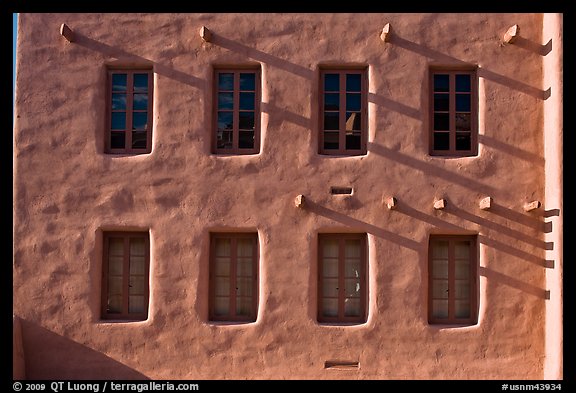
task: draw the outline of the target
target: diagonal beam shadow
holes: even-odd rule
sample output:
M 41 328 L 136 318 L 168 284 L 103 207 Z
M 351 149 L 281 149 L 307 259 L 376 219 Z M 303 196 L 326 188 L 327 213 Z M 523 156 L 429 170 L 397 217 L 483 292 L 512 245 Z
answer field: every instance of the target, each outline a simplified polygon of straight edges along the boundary
M 491 269 L 481 266 L 479 268 L 479 275 L 486 277 L 487 280 L 492 280 L 500 282 L 505 285 L 512 287 L 542 299 L 549 299 L 550 295 L 549 291 L 527 283 L 517 279 Z
M 515 157 L 539 166 L 542 167 L 544 166 L 544 158 L 534 153 L 529 152 L 521 149 L 513 145 L 507 144 L 498 140 L 494 138 L 483 134 L 479 134 L 478 139 L 481 144 L 500 150 L 506 153 Z
M 368 142 L 368 150 L 383 157 L 397 162 L 421 171 L 425 174 L 433 176 L 456 183 L 463 187 L 482 192 L 494 193 L 498 190 L 491 186 L 483 184 L 469 177 L 467 177 L 433 165 L 417 159 L 413 157 L 372 142 Z
M 405 115 L 414 119 L 422 121 L 423 119 L 423 113 L 418 109 L 416 109 L 401 103 L 371 92 L 368 92 L 368 101 L 377 105 L 385 108 L 399 113 Z
M 431 225 L 435 228 L 463 233 L 464 232 L 471 232 L 470 230 L 455 224 L 446 221 L 438 217 L 432 216 L 421 211 L 415 209 L 405 204 L 398 203 L 396 211 Z M 549 267 L 549 262 L 542 258 L 516 248 L 498 240 L 493 239 L 481 234 L 478 234 L 478 241 L 483 244 L 541 267 Z
M 477 72 L 478 76 L 492 81 L 531 96 L 543 100 L 549 98 L 551 94 L 551 89 L 543 90 L 537 88 L 522 82 L 488 70 L 484 68 L 479 67 Z M 400 37 L 395 34 L 390 37 L 389 43 L 393 44 L 441 63 L 447 63 L 455 65 L 463 65 L 470 66 L 470 63 L 461 60 Z
M 311 123 L 310 119 L 287 110 L 285 108 L 281 108 L 269 102 L 261 102 L 260 107 L 262 111 L 270 115 L 274 114 L 275 118 L 273 119 L 269 119 L 269 122 L 281 122 L 286 121 L 307 129 L 312 129 Z
M 269 54 L 224 37 L 216 33 L 212 32 L 212 36 L 210 43 L 214 44 L 232 51 L 243 54 L 248 57 L 294 74 L 307 79 L 312 80 L 314 77 L 314 71 L 300 65 L 292 63 L 288 61 Z
M 371 234 L 398 244 L 403 247 L 411 249 L 418 252 L 422 250 L 422 246 L 420 242 L 407 238 L 369 223 L 359 220 L 318 204 L 317 203 L 307 199 L 305 205 L 305 209 L 309 211 L 338 222 L 349 227 L 357 228 Z
M 545 56 L 552 51 L 552 38 L 544 45 L 542 45 L 527 39 L 521 36 L 516 36 L 514 40 L 513 45 L 520 47 L 541 56 Z
M 91 50 L 99 52 L 106 56 L 118 59 L 118 60 L 128 62 L 136 62 L 153 65 L 154 69 L 154 72 L 180 82 L 197 88 L 203 90 L 208 87 L 206 80 L 194 76 L 175 69 L 158 62 L 153 61 L 144 57 L 131 53 L 119 48 L 97 41 L 75 31 L 75 38 L 74 43 Z

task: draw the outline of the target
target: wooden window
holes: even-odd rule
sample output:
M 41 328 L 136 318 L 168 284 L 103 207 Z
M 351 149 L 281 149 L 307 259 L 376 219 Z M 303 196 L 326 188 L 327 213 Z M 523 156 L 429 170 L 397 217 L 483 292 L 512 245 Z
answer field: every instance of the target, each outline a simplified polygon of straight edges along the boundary
M 151 152 L 152 122 L 153 75 L 152 70 L 108 70 L 108 108 L 106 142 L 106 153 L 142 154 Z
M 441 156 L 472 156 L 477 155 L 478 149 L 478 116 L 477 103 L 478 97 L 476 72 L 463 70 L 432 70 L 430 74 L 431 107 L 430 130 L 430 154 Z
M 215 109 L 213 148 L 216 154 L 255 154 L 259 152 L 260 144 L 260 103 L 261 99 L 260 86 L 260 69 L 216 69 L 215 74 Z
M 256 320 L 257 313 L 258 291 L 258 237 L 256 233 L 213 233 L 211 237 L 210 260 L 210 295 L 209 300 L 210 320 L 217 321 L 241 321 L 250 322 Z
M 366 154 L 367 136 L 367 78 L 365 69 L 326 69 L 320 71 L 320 116 L 319 153 L 329 155 L 361 155 Z
M 478 291 L 477 286 L 477 236 L 449 236 L 431 235 L 429 243 L 429 322 L 435 324 L 477 324 Z
M 104 241 L 103 256 L 102 305 L 102 319 L 111 319 L 146 320 L 148 315 L 149 291 L 149 262 L 150 258 L 149 247 L 149 235 L 145 232 L 105 232 L 103 236 Z
M 319 234 L 318 261 L 318 322 L 342 322 L 361 323 L 366 321 L 366 234 Z

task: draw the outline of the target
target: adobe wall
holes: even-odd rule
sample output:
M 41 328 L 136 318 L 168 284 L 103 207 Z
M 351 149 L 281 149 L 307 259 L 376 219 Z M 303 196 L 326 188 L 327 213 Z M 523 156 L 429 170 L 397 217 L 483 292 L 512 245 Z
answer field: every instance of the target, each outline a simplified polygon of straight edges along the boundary
M 544 377 L 547 250 L 556 239 L 545 238 L 544 207 L 528 213 L 521 208 L 526 201 L 545 201 L 544 112 L 547 84 L 543 84 L 543 61 L 550 36 L 543 36 L 542 14 L 372 14 L 20 14 L 14 149 L 14 313 L 22 319 L 27 378 L 278 379 L 539 379 Z M 477 326 L 454 328 L 427 324 L 427 252 L 430 233 L 478 233 L 480 245 L 480 312 Z M 368 321 L 350 327 L 323 325 L 316 321 L 317 236 L 318 232 L 368 232 Z M 208 255 L 211 230 L 257 230 L 260 240 L 260 287 L 257 322 L 229 326 L 208 321 Z M 428 155 L 428 68 L 432 65 L 448 66 L 463 63 L 479 64 L 479 156 L 448 159 Z M 318 65 L 368 65 L 369 91 L 369 128 L 367 155 L 338 158 L 318 155 Z M 213 65 L 250 64 L 262 66 L 262 141 L 260 155 L 226 157 L 210 154 Z M 102 231 L 143 229 L 151 232 L 151 294 L 148 320 L 131 324 L 100 321 Z M 153 65 L 155 73 L 152 154 L 121 157 L 104 154 L 106 65 Z M 349 371 L 324 369 L 326 360 L 358 361 L 361 367 Z M 502 35 L 512 24 L 520 25 L 522 39 L 513 45 L 502 45 Z M 354 187 L 354 195 L 340 198 L 328 193 L 331 185 Z M 64 22 L 77 34 L 77 42 L 69 43 L 58 32 Z M 197 32 L 203 24 L 214 33 L 213 43 L 204 43 Z M 480 199 L 491 195 L 496 206 L 486 212 L 477 208 Z M 393 34 L 388 44 L 378 38 L 384 24 L 391 23 Z M 381 200 L 391 194 L 399 200 L 397 210 L 387 210 Z M 435 197 L 446 197 L 447 209 L 438 212 L 431 207 Z M 306 209 L 297 209 L 292 201 L 300 193 L 310 202 Z

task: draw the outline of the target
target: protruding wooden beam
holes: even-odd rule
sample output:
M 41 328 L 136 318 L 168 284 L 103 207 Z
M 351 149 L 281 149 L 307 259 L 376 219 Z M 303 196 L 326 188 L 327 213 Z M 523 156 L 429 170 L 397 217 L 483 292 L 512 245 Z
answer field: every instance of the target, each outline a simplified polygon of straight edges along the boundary
M 447 203 L 445 199 L 436 199 L 434 202 L 433 207 L 434 205 L 434 209 L 439 210 L 445 209 Z
M 527 212 L 529 212 L 539 208 L 541 206 L 541 202 L 536 200 L 537 201 L 534 201 L 528 202 L 524 204 L 523 209 Z
M 491 208 L 492 202 L 492 198 L 488 196 L 479 201 L 479 208 L 482 210 L 488 210 Z
M 386 198 L 385 198 L 384 202 L 386 206 L 389 210 L 393 210 L 396 209 L 397 205 L 397 200 L 395 197 L 391 196 Z
M 60 28 L 60 33 L 67 41 L 72 43 L 75 39 L 75 35 L 73 31 L 64 23 L 63 23 Z
M 303 195 L 299 195 L 295 198 L 294 202 L 296 207 L 301 208 L 303 208 L 305 203 L 305 198 Z
M 200 29 L 200 35 L 202 39 L 206 42 L 210 42 L 212 37 L 212 33 L 211 32 L 206 26 L 202 26 Z
M 391 28 L 390 23 L 387 23 L 384 27 L 380 35 L 380 39 L 384 42 L 388 42 L 390 37 L 391 32 Z
M 503 40 L 505 43 L 509 43 L 509 44 L 513 43 L 516 37 L 519 36 L 520 32 L 519 26 L 517 24 L 512 26 L 508 29 L 504 35 Z

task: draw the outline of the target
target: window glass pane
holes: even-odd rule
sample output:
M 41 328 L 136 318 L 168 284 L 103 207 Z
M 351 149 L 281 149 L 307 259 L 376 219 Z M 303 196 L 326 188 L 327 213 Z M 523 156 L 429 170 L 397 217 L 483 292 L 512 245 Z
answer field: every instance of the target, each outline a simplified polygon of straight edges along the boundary
M 471 245 L 470 241 L 455 241 L 454 244 L 455 257 L 457 258 L 464 259 L 469 259 L 470 255 L 470 249 Z
M 254 128 L 255 120 L 255 116 L 254 112 L 240 112 L 239 115 L 239 129 L 249 130 L 253 130 Z
M 231 131 L 218 131 L 217 134 L 217 148 L 222 149 L 229 149 L 233 148 L 233 141 L 232 143 L 233 136 L 233 132 Z
M 447 113 L 434 113 L 434 130 L 438 131 L 449 130 L 449 114 Z
M 130 244 L 130 255 L 133 256 L 145 256 L 146 252 L 146 246 L 145 239 L 143 238 L 130 238 L 129 242 Z
M 463 151 L 471 150 L 471 133 L 469 132 L 460 132 L 456 133 L 456 150 L 465 150 Z
M 126 127 L 126 113 L 124 112 L 113 112 L 111 116 L 111 129 L 114 130 L 124 130 Z
M 239 134 L 239 148 L 247 149 L 251 149 L 254 148 L 255 143 L 254 138 L 254 131 L 240 131 Z
M 458 279 L 469 279 L 470 267 L 469 260 L 456 259 L 455 264 L 455 278 Z
M 339 97 L 340 97 L 339 93 L 325 93 L 324 96 L 324 109 L 327 110 L 339 110 Z
M 243 316 L 248 316 L 251 314 L 252 306 L 252 297 L 240 297 L 236 299 L 236 315 Z
M 140 93 L 138 94 L 134 94 L 133 99 L 133 109 L 136 110 L 147 110 L 148 108 L 148 94 L 144 94 Z
M 117 149 L 118 148 L 125 148 L 125 133 L 123 132 L 112 132 L 111 135 L 111 148 Z
M 471 108 L 471 95 L 469 94 L 456 94 L 456 111 L 459 112 L 470 112 Z
M 349 150 L 359 150 L 361 147 L 361 136 L 360 132 L 356 132 L 351 133 L 347 133 L 346 138 L 346 149 Z
M 240 110 L 254 110 L 255 108 L 255 93 L 240 93 Z
M 108 279 L 108 293 L 110 296 L 115 295 L 119 295 L 121 296 L 123 292 L 122 287 L 122 276 L 109 276 Z
M 148 74 L 134 74 L 134 90 L 137 91 L 147 91 L 148 89 Z
M 471 114 L 467 113 L 456 113 L 456 119 L 455 117 L 456 125 L 456 130 L 459 131 L 470 131 L 471 129 Z
M 243 91 L 255 91 L 255 73 L 240 73 L 240 90 Z
M 440 278 L 447 279 L 448 277 L 448 259 L 433 259 L 432 262 L 432 277 L 435 278 Z
M 324 91 L 339 91 L 339 74 L 325 74 L 324 77 Z
M 352 317 L 353 316 L 360 316 L 361 314 L 361 303 L 360 299 L 356 298 L 347 298 L 346 300 L 345 298 L 344 309 L 344 315 Z
M 351 259 L 346 259 L 345 262 L 345 276 L 347 277 L 351 277 L 360 278 L 361 272 L 361 271 L 360 259 L 354 258 Z
M 238 258 L 237 263 L 237 276 L 242 276 L 251 277 L 252 275 L 253 270 L 252 261 L 252 257 L 246 257 L 242 258 Z
M 126 91 L 127 83 L 127 74 L 113 74 L 112 77 L 112 87 L 113 91 Z
M 349 111 L 360 111 L 361 109 L 361 94 L 352 93 L 348 93 L 347 95 L 346 93 L 346 110 Z
M 434 150 L 449 150 L 449 135 L 448 133 L 444 133 L 436 132 L 438 133 L 434 133 Z
M 216 277 L 215 280 L 215 295 L 218 296 L 228 296 L 230 292 L 230 278 L 228 277 Z
M 347 298 L 352 297 L 359 297 L 360 295 L 360 280 L 357 278 L 353 278 L 351 279 L 345 279 L 345 295 Z
M 230 274 L 230 261 L 229 257 L 215 257 L 215 275 L 218 276 L 229 276 Z
M 323 239 L 322 244 L 322 255 L 325 257 L 332 257 L 336 258 L 338 257 L 339 249 L 339 241 L 336 239 Z
M 231 112 L 218 112 L 218 129 L 221 130 L 232 130 L 233 128 L 233 113 Z
M 122 94 L 116 93 L 112 95 L 112 110 L 125 110 L 126 108 L 126 94 Z
M 252 294 L 252 278 L 250 277 L 237 277 L 236 282 L 236 289 L 237 287 L 236 294 L 239 296 L 251 296 Z
M 440 240 L 431 241 L 432 253 L 433 258 L 448 258 L 448 241 Z
M 448 318 L 448 300 L 433 300 L 432 303 L 432 311 L 433 317 L 438 318 Z
M 139 275 L 137 276 L 132 276 L 130 277 L 129 290 L 129 294 L 132 295 L 144 295 L 145 291 L 146 281 L 144 276 L 143 275 Z
M 147 146 L 147 132 L 145 131 L 133 131 L 132 134 L 132 148 L 137 149 L 145 149 Z
M 360 258 L 361 254 L 361 240 L 359 239 L 346 239 L 345 242 L 345 257 L 348 258 Z
M 361 113 L 353 112 L 354 113 L 348 112 L 346 114 L 346 130 L 350 131 L 354 130 L 359 131 L 361 130 Z
M 218 109 L 233 109 L 233 93 L 231 92 L 229 93 L 218 93 Z
M 132 313 L 141 313 L 145 312 L 145 300 L 144 296 L 140 295 L 135 295 L 133 296 L 129 296 L 129 312 Z
M 219 316 L 228 315 L 229 313 L 230 302 L 230 298 L 226 296 L 227 297 L 216 297 L 214 300 L 214 311 L 215 315 Z
M 338 283 L 338 279 L 334 278 L 323 278 L 322 285 L 322 289 L 323 289 L 322 293 L 323 297 L 338 297 L 338 290 L 339 292 Z
M 145 256 L 131 256 L 130 259 L 130 274 L 133 275 L 144 275 L 146 269 Z
M 455 303 L 455 314 L 456 318 L 470 318 L 471 315 L 470 304 L 469 300 L 456 300 Z
M 110 256 L 114 255 L 115 256 L 123 256 L 124 254 L 124 239 L 122 238 L 109 238 L 108 245 L 109 243 L 109 250 L 108 252 Z
M 324 298 L 326 299 L 322 299 L 322 310 L 321 315 L 327 317 L 334 317 L 338 316 L 338 300 L 336 299 L 328 299 Z
M 449 109 L 449 95 L 447 94 L 434 94 L 434 111 L 448 111 Z
M 254 243 L 253 239 L 251 238 L 238 238 L 237 241 L 237 256 L 240 257 L 250 257 L 253 255 Z
M 346 74 L 346 91 L 349 92 L 360 92 L 361 90 L 361 74 Z
M 123 256 L 110 256 L 108 260 L 108 274 L 112 276 L 121 275 L 123 274 Z
M 435 74 L 433 78 L 434 80 L 434 91 L 437 92 L 448 92 L 449 90 L 449 75 L 447 74 Z
M 470 92 L 471 90 L 471 75 L 467 74 L 460 74 L 456 75 L 456 91 L 459 92 Z
M 137 112 L 133 113 L 132 129 L 141 130 L 145 130 L 147 127 L 148 113 L 146 112 Z
M 455 298 L 458 299 L 469 299 L 470 297 L 470 285 L 469 280 L 465 279 L 466 280 L 455 280 Z
M 338 149 L 339 147 L 339 133 L 337 132 L 325 132 L 324 135 L 324 149 Z
M 215 255 L 221 257 L 227 257 L 231 256 L 231 240 L 228 238 L 215 238 Z
M 120 295 L 110 295 L 108 298 L 107 309 L 107 313 L 111 313 L 112 314 L 117 313 L 121 313 L 122 311 L 122 296 Z
M 324 129 L 327 130 L 338 130 L 339 128 L 339 113 L 337 112 L 324 112 Z
M 432 285 L 432 289 L 433 299 L 448 299 L 448 294 L 449 296 L 448 290 L 449 286 L 448 284 L 448 280 L 433 280 Z
M 218 89 L 222 91 L 232 91 L 234 88 L 234 74 L 232 73 L 219 73 L 218 76 Z
M 338 259 L 336 258 L 324 258 L 323 263 L 323 267 L 322 271 L 323 277 L 332 277 L 334 278 L 338 277 Z

